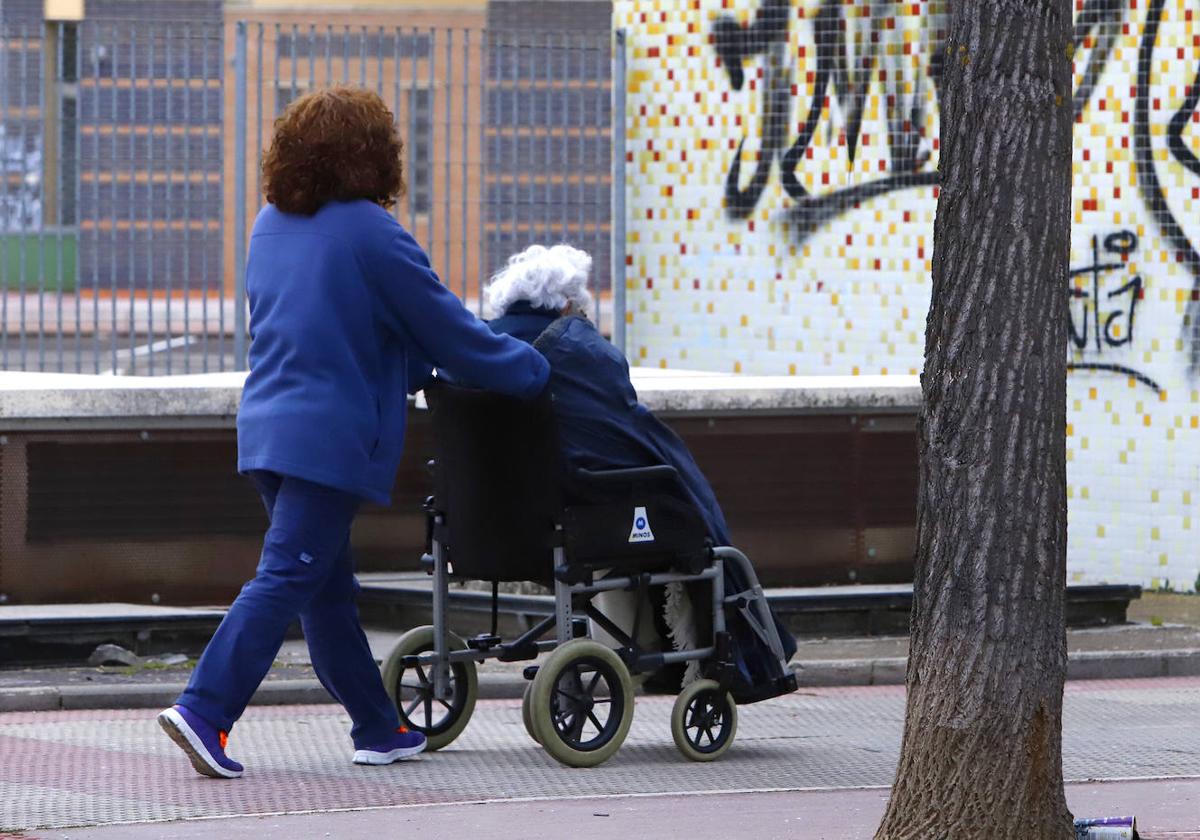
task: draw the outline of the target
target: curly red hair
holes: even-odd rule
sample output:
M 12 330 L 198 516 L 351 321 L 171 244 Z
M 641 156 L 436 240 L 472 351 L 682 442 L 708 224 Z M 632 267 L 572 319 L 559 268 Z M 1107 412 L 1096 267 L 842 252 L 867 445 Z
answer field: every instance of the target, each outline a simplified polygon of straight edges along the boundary
M 262 161 L 263 186 L 266 200 L 287 214 L 312 215 L 330 201 L 370 200 L 390 209 L 404 193 L 402 154 L 404 146 L 397 132 L 394 117 L 378 95 L 368 90 L 349 87 L 333 87 L 303 96 L 290 104 L 276 121 L 274 135 Z

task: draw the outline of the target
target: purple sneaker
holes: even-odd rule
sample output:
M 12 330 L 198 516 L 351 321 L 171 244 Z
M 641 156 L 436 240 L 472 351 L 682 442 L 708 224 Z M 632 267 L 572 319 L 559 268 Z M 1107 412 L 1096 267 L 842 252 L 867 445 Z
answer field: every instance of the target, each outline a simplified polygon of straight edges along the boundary
M 420 754 L 426 747 L 426 739 L 423 734 L 412 732 L 404 727 L 399 727 L 394 735 L 384 743 L 356 750 L 353 757 L 354 763 L 364 765 L 385 765 Z
M 187 755 L 196 772 L 214 778 L 237 778 L 243 775 L 244 766 L 226 757 L 227 732 L 215 729 L 200 717 L 183 706 L 176 705 L 158 714 L 157 720 L 164 731 Z

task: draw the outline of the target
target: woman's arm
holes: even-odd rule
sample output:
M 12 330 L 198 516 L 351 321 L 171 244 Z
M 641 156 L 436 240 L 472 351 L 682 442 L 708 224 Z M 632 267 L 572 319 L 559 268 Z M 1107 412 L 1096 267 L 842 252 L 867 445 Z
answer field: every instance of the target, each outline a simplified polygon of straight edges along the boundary
M 392 238 L 385 253 L 377 286 L 385 318 L 396 331 L 415 345 L 410 351 L 458 380 L 491 390 L 530 399 L 543 391 L 549 372 L 549 367 L 544 357 L 530 346 L 508 336 L 496 334 L 464 307 L 460 300 L 440 282 L 425 253 L 409 234 L 401 229 Z

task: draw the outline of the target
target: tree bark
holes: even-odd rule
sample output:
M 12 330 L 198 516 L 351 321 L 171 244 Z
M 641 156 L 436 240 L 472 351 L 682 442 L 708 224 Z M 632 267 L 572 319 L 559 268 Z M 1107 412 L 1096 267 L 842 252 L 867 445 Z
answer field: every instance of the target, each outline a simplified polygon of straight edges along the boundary
M 917 557 L 905 731 L 896 782 L 877 840 L 937 840 L 977 835 L 1067 840 L 1074 836 L 1063 789 L 1061 751 L 1062 694 L 1066 668 L 1065 609 L 1066 494 L 1065 453 L 1072 118 L 1072 12 L 1069 0 L 957 0 L 953 5 L 942 78 L 940 192 L 934 235 L 932 302 L 927 324 L 922 416 L 919 425 L 920 468 Z

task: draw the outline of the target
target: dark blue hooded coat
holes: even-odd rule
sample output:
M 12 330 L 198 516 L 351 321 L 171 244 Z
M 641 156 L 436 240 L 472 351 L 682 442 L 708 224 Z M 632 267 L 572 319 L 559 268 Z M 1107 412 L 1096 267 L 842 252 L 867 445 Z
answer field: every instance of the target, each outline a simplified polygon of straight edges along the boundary
M 536 344 L 551 365 L 548 386 L 553 394 L 569 493 L 569 477 L 578 468 L 611 469 L 670 464 L 680 473 L 685 494 L 705 519 L 710 537 L 716 545 L 732 545 L 728 527 L 712 489 L 681 439 L 638 401 L 625 357 L 583 316 L 560 317 L 555 310 L 539 309 L 521 300 L 489 324 L 494 331 Z M 769 650 L 739 615 L 728 622 L 745 685 L 733 687 L 739 703 L 771 696 L 770 687 L 783 673 Z M 726 593 L 744 592 L 750 584 L 733 564 L 725 564 Z M 795 643 L 791 634 L 776 620 L 787 658 L 795 654 Z

